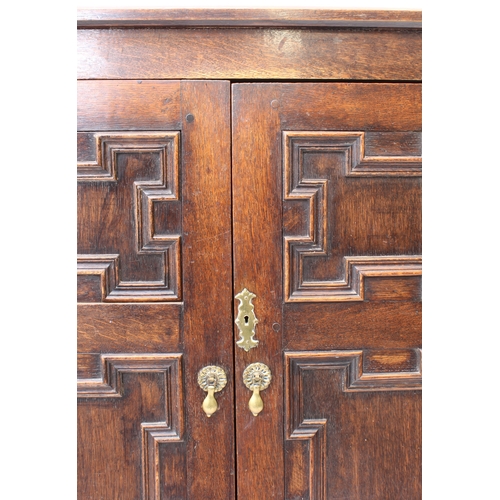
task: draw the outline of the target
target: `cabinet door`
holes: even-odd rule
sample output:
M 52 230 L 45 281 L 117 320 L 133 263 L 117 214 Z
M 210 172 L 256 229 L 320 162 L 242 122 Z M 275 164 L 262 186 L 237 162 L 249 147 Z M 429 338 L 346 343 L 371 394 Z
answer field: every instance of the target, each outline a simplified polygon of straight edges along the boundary
M 79 405 L 78 434 L 79 498 L 115 500 L 209 498 L 234 499 L 234 442 L 231 255 L 230 126 L 230 83 L 221 81 L 79 81 L 78 94 L 78 384 Z M 200 405 L 207 394 L 198 386 L 197 373 L 207 365 L 219 365 L 227 375 L 227 386 L 216 395 L 219 407 L 216 418 L 207 418 Z
M 259 321 L 255 329 L 256 348 L 235 350 L 236 415 L 239 499 L 275 498 L 329 500 L 420 499 L 420 459 L 421 235 L 421 88 L 420 84 L 304 83 L 233 84 L 233 221 L 235 293 L 245 288 L 254 294 L 254 312 Z M 266 364 L 273 374 L 270 386 L 260 394 L 265 407 L 257 417 L 248 410 L 250 393 L 241 380 L 244 369 L 254 361 Z

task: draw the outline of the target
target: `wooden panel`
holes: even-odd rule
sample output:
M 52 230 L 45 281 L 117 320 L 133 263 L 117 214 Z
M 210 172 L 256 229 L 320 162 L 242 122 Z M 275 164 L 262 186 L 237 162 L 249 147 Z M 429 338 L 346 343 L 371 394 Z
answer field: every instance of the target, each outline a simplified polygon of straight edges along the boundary
M 421 131 L 422 123 L 422 84 L 410 83 L 401 84 L 389 83 L 292 83 L 258 84 L 261 85 L 272 85 L 275 91 L 272 95 L 273 104 L 280 112 L 282 130 L 341 131 L 388 132 Z
M 160 467 L 158 475 L 159 479 L 158 489 L 160 493 L 158 499 L 185 499 L 189 498 L 187 478 L 187 474 L 180 474 L 178 471 L 184 472 L 187 468 L 186 451 L 186 444 L 183 442 L 176 443 L 170 441 L 168 446 L 163 446 L 159 448 L 159 461 Z
M 354 500 L 398 498 L 413 500 L 421 499 L 421 404 L 420 399 L 421 371 L 371 374 L 363 373 L 362 351 L 335 351 L 327 352 L 286 353 L 286 445 L 286 498 L 340 499 L 348 498 Z
M 421 158 L 414 156 L 366 156 L 365 151 L 365 132 L 283 132 L 284 170 L 284 265 L 285 301 L 351 301 L 364 299 L 364 279 L 368 276 L 409 276 L 421 273 L 421 190 Z M 301 215 L 295 213 L 298 208 L 307 223 L 298 225 Z M 307 229 L 297 234 L 297 226 Z
M 102 366 L 101 355 L 98 353 L 77 353 L 77 379 L 85 379 L 98 378 L 102 376 L 101 370 Z
M 363 371 L 375 373 L 392 372 L 403 372 L 420 371 L 421 361 L 421 351 L 418 349 L 402 349 L 400 350 L 368 350 L 363 352 Z
M 412 301 L 419 302 L 422 298 L 422 276 L 407 276 L 405 277 L 367 277 L 364 281 L 364 296 L 366 301 Z
M 236 351 L 236 372 L 255 360 L 268 364 L 276 381 L 282 376 L 277 358 L 280 334 L 285 349 L 419 348 L 421 340 L 421 305 L 413 300 L 419 291 L 401 281 L 370 288 L 370 301 L 364 295 L 364 280 L 382 276 L 392 279 L 411 279 L 420 274 L 420 190 L 421 158 L 417 157 L 421 107 L 421 86 L 406 84 L 371 84 L 293 83 L 233 84 L 233 197 L 244 202 L 233 206 L 235 292 L 245 287 L 255 294 L 255 312 L 259 320 L 256 331 L 259 347 L 247 353 Z M 251 499 L 256 492 L 277 491 L 276 498 L 282 498 L 280 479 L 282 449 L 279 444 L 280 421 L 273 418 L 280 410 L 280 387 L 272 384 L 263 394 L 264 411 L 254 419 L 247 409 L 249 392 L 237 386 L 237 426 L 246 430 L 237 442 L 244 475 L 250 472 L 257 477 L 251 488 L 246 482 L 238 483 L 239 496 Z M 359 303 L 331 304 L 304 303 L 282 304 L 288 292 L 279 286 L 284 255 L 288 241 L 282 239 L 284 235 L 297 241 L 307 239 L 308 251 L 323 252 L 330 262 L 317 264 L 299 262 L 296 267 L 308 282 L 341 280 L 342 273 L 348 273 L 347 287 Z M 304 190 L 292 202 L 299 206 L 287 211 L 286 199 L 282 214 L 283 197 L 292 197 L 295 187 Z M 272 456 L 272 461 L 252 462 L 252 456 Z M 318 301 L 318 293 L 314 290 L 310 300 Z M 367 141 L 374 156 L 366 154 Z M 402 288 L 408 301 L 398 296 Z M 370 236 L 389 235 L 386 240 Z M 329 181 L 328 192 L 321 185 Z M 410 193 L 403 200 L 400 192 Z
M 233 346 L 231 335 L 232 326 L 231 303 L 232 299 L 231 266 L 232 237 L 231 228 L 230 85 L 227 81 L 182 82 L 182 114 L 184 118 L 182 138 L 183 190 L 183 265 L 184 301 L 183 334 L 187 377 L 185 386 L 187 418 L 196 425 L 191 428 L 187 448 L 189 498 L 198 499 L 207 498 L 230 500 L 235 498 Z M 206 394 L 198 386 L 195 374 L 206 365 L 218 365 L 226 371 L 228 382 L 225 388 L 216 395 L 219 410 L 208 419 L 200 406 Z
M 78 352 L 83 353 L 99 352 L 104 353 L 129 352 L 170 352 L 178 350 L 181 340 L 180 333 L 182 306 L 178 304 L 80 304 L 78 308 Z
M 116 79 L 165 79 L 169 78 L 296 79 L 421 80 L 421 33 L 417 30 L 333 30 L 318 29 L 296 30 L 279 28 L 259 29 L 244 28 L 232 29 L 153 29 L 86 29 L 78 31 L 78 78 L 83 79 L 111 78 Z
M 102 273 L 99 272 L 95 274 L 81 274 L 77 275 L 77 302 L 103 302 L 103 290 L 106 291 L 106 285 L 103 281 Z
M 98 148 L 96 142 L 96 134 L 92 132 L 77 132 L 77 162 L 96 162 L 97 158 Z
M 236 367 L 236 416 L 237 428 L 242 430 L 237 438 L 238 471 L 239 477 L 252 479 L 238 481 L 238 498 L 245 499 L 263 498 L 280 500 L 284 498 L 283 483 L 283 406 L 282 379 L 283 367 L 281 346 L 282 264 L 281 200 L 282 186 L 280 163 L 280 142 L 279 115 L 276 109 L 269 105 L 271 99 L 267 90 L 255 85 L 233 85 L 233 191 L 234 291 L 238 292 L 246 288 L 257 295 L 253 300 L 258 321 L 256 338 L 260 341 L 258 347 L 247 352 L 238 348 L 235 353 Z M 255 418 L 248 408 L 248 403 L 251 393 L 242 383 L 242 374 L 247 365 L 254 362 L 264 362 L 272 371 L 273 383 L 263 392 L 264 410 Z
M 79 131 L 92 131 L 175 130 L 180 128 L 180 83 L 176 81 L 140 81 L 78 81 L 77 86 L 78 117 L 77 124 Z M 87 62 L 96 68 L 106 66 L 106 57 L 103 53 L 96 61 L 97 54 L 92 52 L 78 56 L 92 59 Z
M 295 9 L 291 10 L 277 9 L 235 9 L 231 10 L 215 9 L 174 9 L 162 10 L 149 9 L 133 10 L 109 10 L 101 9 L 97 10 L 81 9 L 78 13 L 78 27 L 98 27 L 126 26 L 130 27 L 171 26 L 271 26 L 279 27 L 290 26 L 303 27 L 307 26 L 326 27 L 376 27 L 421 28 L 422 15 L 420 11 L 335 10 L 321 9 L 317 10 Z
M 266 352 L 275 332 L 283 331 L 283 348 L 288 349 L 416 348 L 421 346 L 420 261 L 420 180 L 421 158 L 417 158 L 421 108 L 421 87 L 416 85 L 298 83 L 268 84 L 234 84 L 234 126 L 243 147 L 234 142 L 234 163 L 237 173 L 232 183 L 236 198 L 245 199 L 245 208 L 234 208 L 235 233 L 241 240 L 235 252 L 236 290 L 245 286 L 259 297 L 259 292 L 251 288 L 255 283 L 267 278 L 264 304 L 271 304 L 279 294 L 276 255 L 281 254 L 283 247 L 275 245 L 274 239 L 284 229 L 297 240 L 306 235 L 314 235 L 308 244 L 320 251 L 318 234 L 322 234 L 332 253 L 341 250 L 336 269 L 303 266 L 311 281 L 340 278 L 338 272 L 346 272 L 344 255 L 350 259 L 350 275 L 357 303 L 303 304 L 284 304 L 283 322 L 279 321 L 276 308 L 257 328 L 264 331 L 259 340 L 266 343 Z M 301 187 L 308 199 L 292 201 L 299 206 L 293 210 L 284 209 L 283 214 L 274 211 L 277 191 L 286 192 L 275 177 L 288 163 L 284 149 L 289 136 L 310 142 L 310 158 L 296 162 L 297 178 L 305 179 Z M 343 184 L 347 189 L 342 206 L 337 199 L 325 197 L 328 217 L 314 219 L 310 213 L 320 213 L 321 205 L 316 184 L 329 177 L 335 194 Z M 374 151 L 387 151 L 386 156 L 371 157 L 365 153 L 367 137 Z M 265 180 L 250 183 L 248 172 L 257 173 L 262 168 Z M 367 238 L 371 234 L 381 236 L 385 233 L 391 238 Z M 250 256 L 244 253 L 247 247 L 253 248 Z M 326 219 L 337 213 L 334 223 Z M 363 187 L 363 197 L 358 194 L 359 186 Z M 291 123 L 298 131 L 287 130 Z M 408 142 L 409 152 L 401 151 Z M 256 315 L 260 318 L 256 299 Z M 247 357 L 253 361 L 251 350 Z
M 103 378 L 80 381 L 78 388 L 79 395 L 78 428 L 78 455 L 79 469 L 78 488 L 79 498 L 107 498 L 160 500 L 161 490 L 166 488 L 159 483 L 162 466 L 160 459 L 160 450 L 175 442 L 174 456 L 184 436 L 184 417 L 183 412 L 181 355 L 127 355 L 102 356 L 103 366 Z M 186 470 L 182 462 L 169 471 L 168 477 L 162 476 L 173 489 L 186 482 Z M 180 446 L 185 449 L 185 443 Z
M 421 337 L 422 321 L 421 317 L 422 307 L 420 302 L 409 302 L 403 301 L 387 302 L 381 301 L 362 303 L 357 302 L 347 303 L 300 303 L 286 304 L 284 311 L 283 340 L 285 348 L 296 350 L 316 348 L 321 349 L 390 348 L 421 347 Z
M 231 321 L 231 261 L 230 118 L 229 82 L 182 82 L 182 102 L 179 82 L 173 88 L 176 97 L 166 103 L 158 99 L 163 92 L 152 90 L 152 98 L 137 92 L 138 83 L 95 82 L 94 93 L 110 97 L 109 107 L 103 99 L 82 123 L 89 125 L 78 135 L 79 161 L 79 247 L 80 299 L 88 302 L 79 306 L 79 391 L 88 397 L 80 406 L 81 456 L 80 464 L 81 498 L 155 499 L 166 498 L 213 498 L 233 500 L 235 487 L 233 391 Z M 200 405 L 207 394 L 198 387 L 196 374 L 204 365 L 220 365 L 227 373 L 229 383 L 217 396 L 219 410 L 208 420 Z M 181 391 L 186 400 L 186 436 L 165 417 L 165 401 Z M 175 357 L 181 349 L 185 371 L 174 382 L 156 361 Z M 130 121 L 123 100 L 129 94 L 147 100 L 141 109 L 132 110 Z M 184 410 L 184 401 L 178 400 L 169 412 Z M 207 481 L 207 466 L 215 479 Z M 170 124 L 179 130 L 161 130 Z M 218 451 L 216 461 L 213 454 L 214 442 Z M 90 94 L 84 97 L 92 105 Z M 147 361 L 137 366 L 138 359 Z M 180 253 L 180 237 L 184 246 Z M 160 125 L 152 130 L 151 123 Z
M 96 151 L 94 160 L 78 161 L 78 272 L 82 275 L 100 276 L 100 290 L 96 289 L 96 281 L 81 281 L 83 300 L 124 301 L 146 301 L 179 300 L 181 296 L 180 262 L 181 204 L 179 196 L 179 132 L 131 132 L 127 133 L 96 133 L 94 138 Z
M 422 154 L 422 132 L 369 132 L 365 134 L 365 154 L 368 156 L 416 156 L 420 157 Z

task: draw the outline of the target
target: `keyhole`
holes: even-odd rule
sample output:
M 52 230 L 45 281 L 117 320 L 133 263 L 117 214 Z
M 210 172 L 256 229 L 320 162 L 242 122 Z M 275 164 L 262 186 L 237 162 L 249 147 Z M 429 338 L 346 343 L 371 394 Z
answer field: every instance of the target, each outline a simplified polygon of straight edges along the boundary
M 249 316 L 244 316 L 245 325 L 248 325 L 249 321 Z

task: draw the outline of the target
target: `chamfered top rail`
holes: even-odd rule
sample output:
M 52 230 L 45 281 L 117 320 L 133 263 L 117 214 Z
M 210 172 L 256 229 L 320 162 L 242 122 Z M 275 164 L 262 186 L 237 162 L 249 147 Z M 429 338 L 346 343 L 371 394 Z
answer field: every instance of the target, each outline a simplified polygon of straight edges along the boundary
M 146 9 L 120 10 L 98 9 L 79 9 L 77 16 L 77 24 L 79 28 L 140 27 L 293 27 L 324 28 L 340 27 L 349 28 L 414 28 L 418 29 L 422 27 L 422 11 L 386 10 L 356 10 L 290 9 L 232 9 L 228 10 L 218 9 Z

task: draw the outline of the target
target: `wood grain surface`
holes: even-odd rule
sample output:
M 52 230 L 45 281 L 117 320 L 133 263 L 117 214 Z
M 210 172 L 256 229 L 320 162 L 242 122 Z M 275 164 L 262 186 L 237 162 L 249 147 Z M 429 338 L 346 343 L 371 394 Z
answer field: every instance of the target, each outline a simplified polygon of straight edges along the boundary
M 78 31 L 78 79 L 170 79 L 175 78 L 250 79 L 381 80 L 421 80 L 421 33 L 417 30 L 392 30 L 320 29 L 297 30 L 281 28 L 255 29 L 251 28 L 213 29 L 184 28 L 168 29 L 154 28 L 132 29 L 83 29 Z
M 95 379 L 79 380 L 78 385 L 79 402 L 78 421 L 78 494 L 80 498 L 139 498 L 156 499 L 164 495 L 164 491 L 177 490 L 186 482 L 186 465 L 174 459 L 180 451 L 185 456 L 184 429 L 184 407 L 182 385 L 182 354 L 172 354 L 132 354 L 102 355 L 101 360 L 102 376 Z M 168 465 L 176 462 L 166 479 L 159 459 L 161 446 L 169 448 L 173 444 Z
M 413 371 L 386 373 L 364 373 L 363 351 L 286 352 L 285 400 L 286 442 L 286 498 L 304 497 L 319 500 L 350 498 L 360 500 L 368 498 L 407 498 L 413 500 L 421 499 L 421 378 L 420 365 Z M 395 352 L 394 357 L 398 360 L 402 355 Z M 386 360 L 393 355 L 386 353 Z
M 80 499 L 160 500 L 171 499 L 256 500 L 336 500 L 421 499 L 421 326 L 422 12 L 404 11 L 200 9 L 84 10 L 78 12 L 78 279 L 78 486 Z M 240 333 L 234 323 L 238 302 L 233 296 L 245 288 L 254 293 L 257 348 L 247 352 L 233 345 Z M 255 417 L 247 407 L 252 392 L 242 383 L 243 370 L 254 361 L 267 364 L 273 374 L 270 386 L 261 393 L 265 408 Z M 215 395 L 219 409 L 208 419 L 201 406 L 206 394 L 197 383 L 199 369 L 214 364 L 225 370 L 228 385 Z
M 161 10 L 149 9 L 133 10 L 79 9 L 77 15 L 78 27 L 111 27 L 122 26 L 135 27 L 158 26 L 200 26 L 204 27 L 213 26 L 254 26 L 258 27 L 267 26 L 281 27 L 285 26 L 304 27 L 308 26 L 321 27 L 368 27 L 421 28 L 422 15 L 420 11 L 398 10 L 387 11 L 377 10 L 281 9 L 177 9 Z
M 106 353 L 129 352 L 177 352 L 181 346 L 181 321 L 183 308 L 181 304 L 172 304 L 159 303 L 155 304 L 78 304 L 78 350 L 82 353 L 90 353 L 97 352 Z
M 232 336 L 226 334 L 232 330 L 230 143 L 230 82 L 128 82 L 96 81 L 81 82 L 79 98 L 80 119 L 79 150 L 79 243 L 80 299 L 78 318 L 79 432 L 79 499 L 106 498 L 159 500 L 165 498 L 207 498 L 231 500 L 235 494 L 235 457 Z M 198 385 L 197 372 L 207 365 L 220 365 L 229 377 L 227 387 L 216 396 L 220 408 L 209 420 L 200 406 L 206 394 Z M 172 263 L 166 254 L 155 264 L 140 260 L 156 254 L 165 240 L 175 233 L 178 243 L 178 261 Z M 183 295 L 168 304 L 169 296 L 145 297 L 146 290 L 157 287 L 166 271 L 163 287 L 176 280 Z M 138 302 L 131 296 L 122 296 L 116 304 L 102 303 L 112 297 L 112 283 L 119 292 L 120 281 L 143 297 Z M 217 481 L 206 481 L 207 464 Z M 212 453 L 217 445 L 217 459 Z
M 231 304 L 232 300 L 231 263 L 232 242 L 231 229 L 230 83 L 223 81 L 186 81 L 181 84 L 183 127 L 182 139 L 183 191 L 183 260 L 184 303 L 183 330 L 186 360 L 185 365 L 186 372 L 185 389 L 187 420 L 192 423 L 187 438 L 187 462 L 188 466 L 187 489 L 191 498 L 207 498 L 231 500 L 235 498 L 235 442 L 233 354 L 233 344 L 230 332 L 232 328 Z M 217 365 L 225 370 L 228 381 L 226 386 L 217 396 L 219 410 L 208 419 L 200 406 L 206 395 L 198 385 L 196 375 L 206 365 Z
M 143 130 L 178 130 L 180 126 L 180 82 L 174 81 L 78 81 L 77 88 L 77 123 L 78 131 L 113 131 L 122 130 L 126 131 Z M 94 60 L 89 63 L 98 71 L 98 66 Z M 85 52 L 79 54 L 85 56 Z M 101 64 L 107 64 L 104 60 Z
M 414 354 L 421 345 L 420 260 L 420 174 L 421 87 L 415 84 L 275 83 L 245 83 L 233 85 L 233 218 L 235 291 L 246 287 L 255 294 L 254 305 L 259 322 L 255 333 L 260 345 L 248 353 L 236 350 L 236 373 L 251 361 L 265 362 L 276 376 L 268 389 L 263 391 L 264 411 L 253 419 L 246 406 L 250 393 L 236 386 L 238 463 L 238 478 L 250 473 L 257 478 L 237 482 L 241 498 L 255 499 L 271 488 L 278 498 L 359 498 L 420 498 L 420 393 L 420 354 Z M 326 303 L 320 287 L 336 286 L 343 278 L 345 259 L 353 259 L 368 283 L 345 301 Z M 287 273 L 296 272 L 318 288 L 287 303 Z M 308 357 L 296 371 L 299 382 L 288 385 L 278 355 Z M 282 388 L 273 384 L 284 375 L 285 379 L 285 414 L 301 415 L 288 430 L 284 448 L 281 439 Z M 293 233 L 298 245 L 304 245 L 304 258 L 294 271 L 288 271 L 287 237 Z M 362 160 L 365 143 L 354 143 L 369 135 L 371 167 L 357 172 L 355 163 Z M 343 383 L 342 362 L 347 356 L 356 376 Z M 344 391 L 376 391 L 376 394 L 340 395 Z M 288 146 L 287 138 L 296 135 L 300 141 Z M 333 264 L 336 252 L 344 257 Z M 373 268 L 378 257 L 383 265 Z M 363 367 L 373 372 L 361 375 Z M 367 362 L 361 357 L 367 349 Z M 359 349 L 351 356 L 348 349 Z M 344 183 L 349 191 L 342 195 Z M 297 191 L 305 196 L 290 196 Z M 256 463 L 253 456 L 263 457 Z
M 264 496 L 270 499 L 284 499 L 283 438 L 283 395 L 281 381 L 283 372 L 281 344 L 282 264 L 282 231 L 280 226 L 282 181 L 280 169 L 275 166 L 280 164 L 279 151 L 275 148 L 279 141 L 279 113 L 271 106 L 267 89 L 256 86 L 233 86 L 233 137 L 233 235 L 234 289 L 237 293 L 245 288 L 257 295 L 253 302 L 258 321 L 256 338 L 260 341 L 258 348 L 246 352 L 238 348 L 235 353 L 236 397 L 236 425 L 239 430 L 237 442 L 238 476 L 249 480 L 238 481 L 238 498 L 252 499 Z M 251 392 L 241 383 L 243 370 L 252 362 L 263 362 L 270 368 L 274 382 L 263 392 L 264 410 L 255 418 L 247 407 Z M 235 327 L 235 339 L 239 335 Z

